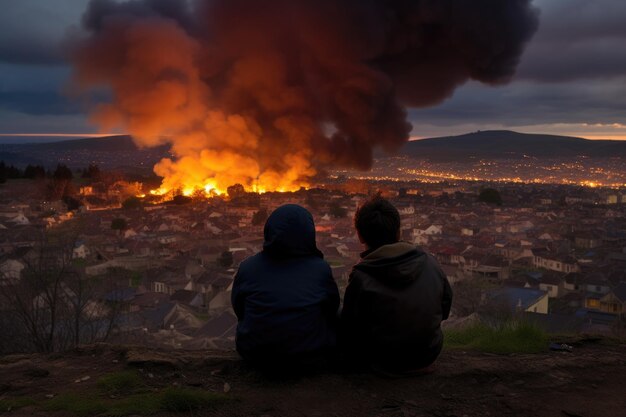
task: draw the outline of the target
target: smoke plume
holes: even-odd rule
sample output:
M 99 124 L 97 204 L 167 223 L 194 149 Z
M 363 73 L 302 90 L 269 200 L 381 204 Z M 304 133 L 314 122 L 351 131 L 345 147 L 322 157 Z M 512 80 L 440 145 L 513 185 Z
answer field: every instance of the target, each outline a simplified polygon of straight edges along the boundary
M 73 43 L 74 83 L 83 91 L 104 87 L 110 89 L 112 100 L 95 108 L 92 118 L 104 128 L 125 128 L 142 147 L 170 143 L 175 157 L 156 164 L 155 172 L 164 177 L 162 190 L 221 189 L 238 182 L 248 189 L 294 189 L 304 184 L 323 167 L 340 166 L 368 169 L 375 146 L 391 152 L 407 141 L 411 128 L 404 108 L 432 106 L 449 97 L 457 87 L 471 79 L 493 85 L 510 81 L 524 47 L 536 30 L 539 16 L 529 0 L 133 0 L 121 3 L 112 0 L 92 0 L 84 16 L 85 36 Z

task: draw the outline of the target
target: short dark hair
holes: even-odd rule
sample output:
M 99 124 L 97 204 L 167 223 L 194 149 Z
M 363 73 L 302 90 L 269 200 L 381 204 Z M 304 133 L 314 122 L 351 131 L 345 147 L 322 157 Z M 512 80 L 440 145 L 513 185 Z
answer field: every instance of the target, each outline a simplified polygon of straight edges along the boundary
M 396 243 L 398 240 L 401 222 L 398 210 L 387 200 L 378 195 L 363 204 L 357 209 L 354 219 L 355 227 L 361 237 L 370 249 L 374 249 L 387 244 Z

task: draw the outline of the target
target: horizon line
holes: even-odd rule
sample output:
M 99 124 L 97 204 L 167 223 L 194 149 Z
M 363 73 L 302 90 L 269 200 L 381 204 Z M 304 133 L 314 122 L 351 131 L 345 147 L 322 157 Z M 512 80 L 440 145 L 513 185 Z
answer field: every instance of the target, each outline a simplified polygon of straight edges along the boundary
M 113 136 L 126 135 L 123 133 L 115 133 L 101 134 L 87 133 L 83 134 L 79 133 L 0 133 L 0 137 L 74 137 L 81 138 L 102 137 Z
M 0 133 L 0 137 L 49 138 L 93 138 L 128 135 L 128 133 Z M 516 130 L 510 130 L 514 132 L 526 134 L 536 134 L 562 136 L 576 137 L 588 140 L 603 140 L 626 141 L 626 136 L 622 135 L 581 135 L 571 132 L 564 132 L 560 134 L 552 133 L 538 133 L 520 132 Z M 416 141 L 440 137 L 449 137 L 462 135 L 470 133 L 477 133 L 477 131 L 463 133 L 451 134 L 444 136 L 431 136 L 411 135 L 407 141 Z M 488 131 L 494 129 L 489 129 L 481 131 Z

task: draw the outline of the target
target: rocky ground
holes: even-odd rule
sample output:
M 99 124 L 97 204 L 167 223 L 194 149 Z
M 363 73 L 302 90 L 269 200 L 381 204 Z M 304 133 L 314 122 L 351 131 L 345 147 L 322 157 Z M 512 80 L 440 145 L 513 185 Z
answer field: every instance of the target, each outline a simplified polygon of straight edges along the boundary
M 153 413 L 160 416 L 180 415 L 241 416 L 383 416 L 387 417 L 406 416 L 505 416 L 626 417 L 626 345 L 606 340 L 579 339 L 571 342 L 575 346 L 573 352 L 551 352 L 529 355 L 494 355 L 476 352 L 448 350 L 443 353 L 433 374 L 405 379 L 386 379 L 370 374 L 320 372 L 315 375 L 282 379 L 270 379 L 246 367 L 233 352 L 181 351 L 163 351 L 139 348 L 102 345 L 86 347 L 69 353 L 46 355 L 16 355 L 0 358 L 0 414 L 15 416 L 136 415 Z M 137 403 L 162 394 L 169 386 L 194 393 L 216 392 L 216 401 L 202 402 L 185 412 L 170 408 L 143 408 Z M 55 399 L 66 398 L 69 393 L 75 400 L 92 398 L 106 404 L 98 409 L 49 406 Z M 130 372 L 138 377 L 128 388 L 123 379 L 115 392 L 103 390 L 107 376 L 126 375 Z M 134 407 L 120 407 L 126 395 Z M 132 396 L 130 391 L 139 389 L 142 397 Z

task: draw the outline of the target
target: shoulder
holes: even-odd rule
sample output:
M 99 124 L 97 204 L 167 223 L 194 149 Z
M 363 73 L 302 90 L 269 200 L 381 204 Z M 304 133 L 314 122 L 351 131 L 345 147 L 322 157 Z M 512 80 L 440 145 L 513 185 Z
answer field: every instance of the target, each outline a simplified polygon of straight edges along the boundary
M 305 263 L 306 268 L 310 268 L 316 271 L 332 274 L 332 270 L 330 266 L 327 261 L 322 258 L 318 257 L 307 257 Z
M 349 276 L 349 279 L 348 284 L 354 286 L 361 286 L 364 281 L 366 281 L 371 278 L 370 276 L 361 270 L 357 268 L 358 264 L 353 267 L 351 272 Z
M 238 274 L 245 272 L 251 269 L 257 268 L 262 261 L 263 256 L 262 253 L 257 253 L 257 254 L 250 256 L 241 262 L 238 269 Z

